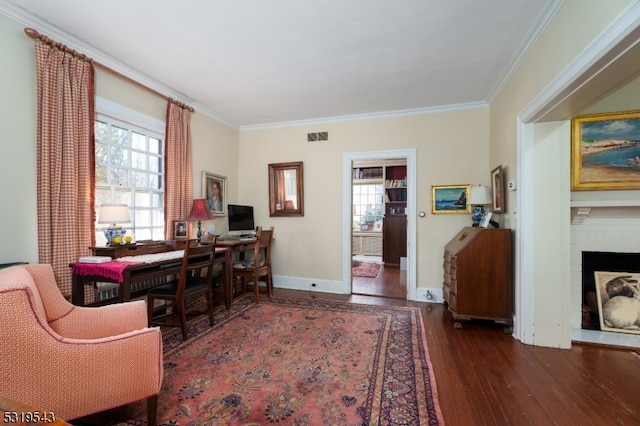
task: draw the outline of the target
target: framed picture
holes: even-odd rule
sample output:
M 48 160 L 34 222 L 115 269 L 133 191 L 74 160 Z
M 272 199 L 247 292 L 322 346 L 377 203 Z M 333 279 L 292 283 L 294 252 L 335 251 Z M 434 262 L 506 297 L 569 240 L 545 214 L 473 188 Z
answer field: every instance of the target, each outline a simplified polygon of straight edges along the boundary
M 493 213 L 503 213 L 505 208 L 504 176 L 502 166 L 499 166 L 492 170 L 491 175 L 492 188 L 493 200 Z
M 594 271 L 600 324 L 601 330 L 615 332 L 636 334 L 640 334 L 640 285 L 638 284 L 640 280 L 640 273 L 622 272 Z
M 215 216 L 226 216 L 227 212 L 226 194 L 227 186 L 227 177 L 211 173 L 204 171 L 202 177 L 202 198 L 206 199 L 211 213 Z
M 489 212 L 485 211 L 483 216 L 479 224 L 479 226 L 483 228 L 487 228 L 491 221 L 492 216 L 492 212 Z
M 466 184 L 462 185 L 431 185 L 432 195 L 432 214 L 471 214 L 471 205 L 466 202 L 470 194 L 470 184 Z
M 189 227 L 189 221 L 173 221 L 173 240 L 184 240 L 189 239 L 190 232 Z
M 640 189 L 640 110 L 623 112 L 576 116 L 572 119 L 571 172 L 571 190 L 617 190 Z

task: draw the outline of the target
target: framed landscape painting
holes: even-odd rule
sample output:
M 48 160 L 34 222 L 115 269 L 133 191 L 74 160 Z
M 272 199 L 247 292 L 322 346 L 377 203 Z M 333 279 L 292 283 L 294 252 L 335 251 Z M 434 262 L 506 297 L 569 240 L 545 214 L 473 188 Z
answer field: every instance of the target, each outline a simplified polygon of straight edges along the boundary
M 465 184 L 463 185 L 432 185 L 432 214 L 471 214 L 471 205 L 467 203 L 470 191 L 471 184 Z
M 577 116 L 572 119 L 571 172 L 571 190 L 621 190 L 640 189 L 640 111 L 628 111 L 624 112 L 586 115 Z

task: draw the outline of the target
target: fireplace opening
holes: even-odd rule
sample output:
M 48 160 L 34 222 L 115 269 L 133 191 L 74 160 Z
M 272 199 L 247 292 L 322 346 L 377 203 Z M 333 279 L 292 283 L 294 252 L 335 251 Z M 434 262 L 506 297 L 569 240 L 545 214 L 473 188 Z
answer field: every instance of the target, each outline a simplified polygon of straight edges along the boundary
M 601 330 L 599 317 L 595 278 L 594 271 L 600 271 L 621 272 L 640 273 L 640 253 L 594 252 L 596 251 L 582 251 L 582 329 L 597 330 Z

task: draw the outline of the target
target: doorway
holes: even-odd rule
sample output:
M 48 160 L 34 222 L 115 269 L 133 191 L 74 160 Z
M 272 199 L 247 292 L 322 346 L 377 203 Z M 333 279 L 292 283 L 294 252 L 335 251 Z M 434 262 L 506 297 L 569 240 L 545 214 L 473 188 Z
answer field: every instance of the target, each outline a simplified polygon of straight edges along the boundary
M 415 148 L 410 150 L 345 153 L 343 159 L 343 281 L 346 293 L 371 295 L 414 300 L 416 286 L 415 235 Z M 402 176 L 389 175 L 389 181 L 403 181 L 403 184 L 397 183 L 400 196 L 387 193 L 385 173 L 383 172 L 374 177 L 379 183 L 379 188 L 369 188 L 364 192 L 379 191 L 377 195 L 383 202 L 376 206 L 354 199 L 354 183 L 363 183 L 354 177 L 354 166 L 375 165 L 403 165 Z M 394 243 L 403 248 L 401 255 L 393 253 L 393 261 L 389 261 L 389 253 L 383 253 L 384 216 L 388 213 L 403 223 L 401 238 Z M 378 264 L 378 269 L 373 271 L 364 271 L 361 276 L 354 276 L 354 262 L 359 270 L 362 263 Z M 362 205 L 354 222 L 354 216 L 356 200 Z M 393 241 L 398 239 L 398 232 L 387 232 Z M 386 197 L 389 197 L 389 202 L 385 204 Z M 362 269 L 371 269 L 366 266 Z

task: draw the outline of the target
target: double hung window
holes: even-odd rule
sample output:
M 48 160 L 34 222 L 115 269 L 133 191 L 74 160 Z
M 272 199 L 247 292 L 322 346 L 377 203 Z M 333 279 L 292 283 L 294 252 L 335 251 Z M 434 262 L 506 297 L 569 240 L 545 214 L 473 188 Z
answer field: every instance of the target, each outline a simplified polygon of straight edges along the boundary
M 131 212 L 131 224 L 121 224 L 135 240 L 164 239 L 164 123 L 160 121 L 100 99 L 96 104 L 95 137 L 96 186 L 96 221 L 98 218 L 99 206 L 103 204 L 128 204 Z M 101 245 L 107 244 L 103 231 L 106 225 L 96 223 L 96 244 Z

